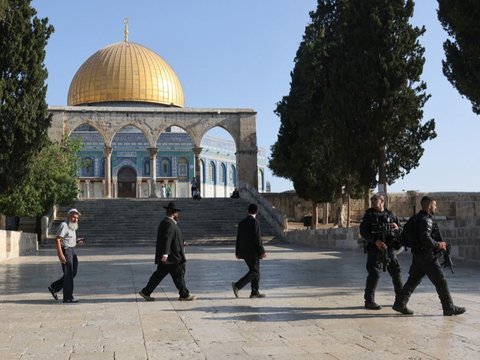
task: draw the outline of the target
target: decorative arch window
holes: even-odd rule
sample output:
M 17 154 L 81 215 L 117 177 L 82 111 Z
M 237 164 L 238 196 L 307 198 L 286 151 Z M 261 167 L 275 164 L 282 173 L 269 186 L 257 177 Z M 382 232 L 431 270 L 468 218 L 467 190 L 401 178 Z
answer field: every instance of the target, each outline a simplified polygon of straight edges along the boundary
M 232 184 L 235 188 L 237 185 L 237 178 L 236 169 L 235 165 L 231 165 L 229 171 L 229 183 Z
M 258 186 L 259 190 L 263 192 L 265 190 L 264 185 L 264 171 L 261 169 L 259 169 L 258 172 Z
M 167 177 L 171 177 L 171 162 L 170 160 L 166 158 L 162 158 L 162 159 L 160 163 L 160 176 Z
M 208 182 L 216 184 L 216 167 L 214 162 L 212 161 L 210 161 L 208 169 Z
M 106 158 L 102 157 L 100 163 L 100 167 L 99 176 L 101 177 L 105 177 L 105 159 Z
M 227 168 L 225 164 L 223 163 L 222 162 L 220 169 L 220 180 L 223 186 L 227 184 Z
M 178 159 L 178 176 L 181 178 L 188 178 L 188 160 L 184 157 L 182 157 Z
M 143 176 L 150 176 L 150 159 L 147 157 L 145 157 L 143 161 Z
M 206 180 L 205 175 L 205 164 L 204 160 L 200 160 L 200 166 L 201 182 L 203 184 L 205 184 Z
M 94 175 L 94 162 L 92 158 L 90 157 L 84 157 L 83 159 L 82 157 L 81 170 L 81 176 L 86 177 L 93 177 Z

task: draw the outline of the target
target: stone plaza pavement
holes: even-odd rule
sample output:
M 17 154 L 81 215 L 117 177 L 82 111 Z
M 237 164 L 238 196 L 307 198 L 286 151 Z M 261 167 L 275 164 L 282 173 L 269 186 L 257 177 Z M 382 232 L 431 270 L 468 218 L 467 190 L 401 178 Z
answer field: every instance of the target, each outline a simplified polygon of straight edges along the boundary
M 249 299 L 249 289 L 243 288 L 238 299 L 233 296 L 231 282 L 241 277 L 247 270 L 243 261 L 235 260 L 232 246 L 187 246 L 187 287 L 200 298 L 193 302 L 180 302 L 172 280 L 168 277 L 152 295 L 158 299 L 154 302 L 146 302 L 136 294 L 146 283 L 153 270 L 153 247 L 131 248 L 79 248 L 79 273 L 76 279 L 75 295 L 80 301 L 77 305 L 55 302 L 46 287 L 61 274 L 61 269 L 54 249 L 42 249 L 36 254 L 0 263 L 0 359 L 47 359 L 51 360 L 110 359 L 419 359 L 480 359 L 480 263 L 457 262 L 454 275 L 446 271 L 455 304 L 467 307 L 467 314 L 455 317 L 444 317 L 435 290 L 426 278 L 412 297 L 409 305 L 415 312 L 415 316 L 402 316 L 392 311 L 393 291 L 388 273 L 381 277 L 376 300 L 385 307 L 378 312 L 363 309 L 363 291 L 366 275 L 364 254 L 359 250 L 333 251 L 283 245 L 268 245 L 267 250 L 268 258 L 262 262 L 261 290 L 268 296 L 263 299 Z M 411 253 L 400 255 L 405 280 Z

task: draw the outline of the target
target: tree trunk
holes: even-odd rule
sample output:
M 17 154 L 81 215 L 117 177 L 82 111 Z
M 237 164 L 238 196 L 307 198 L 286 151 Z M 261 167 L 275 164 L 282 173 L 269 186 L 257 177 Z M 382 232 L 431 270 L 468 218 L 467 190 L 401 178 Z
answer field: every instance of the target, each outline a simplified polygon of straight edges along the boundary
M 350 192 L 347 192 L 347 210 L 346 227 L 348 228 L 350 227 L 350 223 L 351 207 L 351 203 Z
M 312 212 L 311 229 L 313 230 L 317 229 L 318 225 L 318 205 L 317 201 L 313 200 L 312 201 Z
M 380 147 L 379 156 L 379 186 L 378 186 L 380 194 L 384 195 L 385 201 L 385 207 L 389 206 L 388 205 L 387 192 L 387 182 L 386 161 L 386 153 L 385 146 Z
M 327 202 L 323 204 L 323 217 L 322 222 L 324 225 L 328 224 L 329 214 L 329 203 Z
M 370 206 L 370 192 L 369 188 L 365 186 L 364 189 L 364 208 L 365 210 L 369 208 Z
M 345 226 L 345 207 L 343 197 L 341 193 L 336 199 L 335 202 L 336 213 L 335 216 L 335 224 L 340 228 L 344 228 Z

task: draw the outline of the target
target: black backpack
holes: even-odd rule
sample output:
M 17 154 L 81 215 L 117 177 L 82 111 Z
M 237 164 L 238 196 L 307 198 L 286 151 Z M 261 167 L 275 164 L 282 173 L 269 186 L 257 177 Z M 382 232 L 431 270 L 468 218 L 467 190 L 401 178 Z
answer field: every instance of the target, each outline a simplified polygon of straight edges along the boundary
M 406 248 L 404 249 L 413 248 L 416 241 L 416 222 L 417 216 L 415 215 L 410 217 L 406 223 L 404 224 L 401 235 L 401 244 Z

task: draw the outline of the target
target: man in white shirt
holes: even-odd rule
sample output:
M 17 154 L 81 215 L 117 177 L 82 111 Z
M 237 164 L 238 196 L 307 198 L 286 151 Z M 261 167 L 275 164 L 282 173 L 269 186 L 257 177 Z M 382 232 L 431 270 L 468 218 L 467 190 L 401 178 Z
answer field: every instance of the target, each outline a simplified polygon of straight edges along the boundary
M 63 289 L 63 303 L 75 303 L 79 301 L 73 297 L 74 284 L 73 280 L 77 273 L 78 265 L 78 259 L 75 250 L 77 243 L 76 230 L 78 229 L 78 222 L 81 214 L 78 210 L 73 208 L 68 211 L 67 216 L 67 221 L 61 223 L 57 231 L 56 240 L 57 255 L 62 266 L 63 276 L 51 284 L 48 288 L 54 299 L 58 300 L 57 293 Z M 78 243 L 83 243 L 84 240 L 79 238 Z

